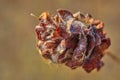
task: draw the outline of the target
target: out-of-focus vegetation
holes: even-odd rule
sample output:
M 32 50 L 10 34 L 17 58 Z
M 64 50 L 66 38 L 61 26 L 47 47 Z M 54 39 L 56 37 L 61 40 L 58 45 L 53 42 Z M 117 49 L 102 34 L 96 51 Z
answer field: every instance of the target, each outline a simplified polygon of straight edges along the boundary
M 96 18 L 104 21 L 105 23 L 105 29 L 108 33 L 108 36 L 111 37 L 112 44 L 109 50 L 113 52 L 114 55 L 120 56 L 120 48 L 119 44 L 120 38 L 119 33 L 120 35 L 120 5 L 120 1 L 118 0 L 0 0 L 0 80 L 120 80 L 120 65 L 114 61 L 108 56 L 106 55 L 103 59 L 105 63 L 105 65 L 99 72 L 93 71 L 92 73 L 88 74 L 83 70 L 81 68 L 74 70 L 72 70 L 64 66 L 51 64 L 51 65 L 46 64 L 44 63 L 36 49 L 36 40 L 34 28 L 37 23 L 38 25 L 38 20 L 35 18 L 30 16 L 31 12 L 38 16 L 41 12 L 48 11 L 52 14 L 55 14 L 57 9 L 59 8 L 68 9 L 74 13 L 75 12 L 80 11 L 86 13 L 90 13 Z

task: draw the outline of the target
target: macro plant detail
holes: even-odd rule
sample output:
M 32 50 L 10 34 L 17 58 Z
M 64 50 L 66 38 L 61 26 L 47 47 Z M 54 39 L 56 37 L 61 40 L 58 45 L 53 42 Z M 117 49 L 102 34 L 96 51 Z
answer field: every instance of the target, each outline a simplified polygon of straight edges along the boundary
M 53 62 L 54 63 L 63 64 L 71 68 L 71 69 L 75 69 L 79 67 L 81 67 L 88 73 L 95 69 L 97 69 L 98 72 L 104 64 L 101 59 L 103 58 L 105 49 L 108 49 L 111 44 L 110 38 L 106 37 L 106 32 L 104 32 L 104 23 L 100 20 L 95 19 L 89 14 L 84 14 L 80 12 L 73 14 L 69 11 L 68 10 L 58 9 L 56 15 L 51 15 L 47 12 L 43 12 L 39 17 L 39 23 L 35 28 L 35 29 L 37 36 L 38 41 L 37 42 L 37 47 L 41 54 L 43 58 L 47 59 Z

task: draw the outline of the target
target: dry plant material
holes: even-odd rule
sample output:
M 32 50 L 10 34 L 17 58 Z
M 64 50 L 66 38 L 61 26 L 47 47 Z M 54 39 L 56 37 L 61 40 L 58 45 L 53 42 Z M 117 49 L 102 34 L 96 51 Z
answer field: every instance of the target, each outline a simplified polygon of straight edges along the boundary
M 104 55 L 103 53 L 110 45 L 110 39 L 106 37 L 106 33 L 103 31 L 104 27 L 104 23 L 102 21 L 94 19 L 90 14 L 84 14 L 80 12 L 73 14 L 70 11 L 66 10 L 58 9 L 57 12 L 58 13 L 54 16 L 52 16 L 47 12 L 42 13 L 39 17 L 39 23 L 36 27 L 35 30 L 37 35 L 38 41 L 37 46 L 42 56 L 43 57 L 53 62 L 53 63 L 64 64 L 72 69 L 77 69 L 75 68 L 82 67 L 86 72 L 90 72 L 95 69 L 100 70 L 101 68 L 104 64 L 101 60 Z

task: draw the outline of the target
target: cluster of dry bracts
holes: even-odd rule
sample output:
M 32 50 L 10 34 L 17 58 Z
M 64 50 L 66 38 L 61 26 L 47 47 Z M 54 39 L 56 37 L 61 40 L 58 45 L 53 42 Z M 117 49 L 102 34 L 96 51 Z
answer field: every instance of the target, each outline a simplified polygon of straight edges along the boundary
M 67 10 L 63 10 L 61 9 L 57 10 L 57 15 L 53 16 L 46 12 L 42 13 L 39 18 L 39 23 L 35 28 L 38 40 L 37 48 L 41 51 L 41 55 L 46 59 L 48 59 L 55 63 L 57 63 L 64 64 L 72 69 L 75 69 L 81 66 L 85 71 L 90 72 L 94 69 L 96 68 L 98 70 L 104 65 L 101 59 L 104 55 L 103 53 L 110 45 L 110 39 L 108 38 L 106 38 L 106 34 L 103 30 L 104 26 L 104 24 L 102 21 L 91 18 L 93 17 L 89 14 L 87 14 L 85 15 L 79 12 L 73 14 Z

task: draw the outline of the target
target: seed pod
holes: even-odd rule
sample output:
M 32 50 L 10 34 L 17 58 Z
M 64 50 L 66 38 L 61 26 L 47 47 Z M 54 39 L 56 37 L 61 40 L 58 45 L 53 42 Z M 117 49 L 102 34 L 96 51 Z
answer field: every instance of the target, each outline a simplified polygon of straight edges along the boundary
M 60 64 L 64 64 L 72 69 L 77 69 L 75 68 L 81 67 L 88 73 L 95 69 L 100 70 L 101 68 L 104 64 L 101 60 L 104 55 L 103 52 L 107 49 L 108 49 L 111 43 L 110 38 L 108 38 L 107 39 L 106 34 L 103 30 L 104 26 L 104 24 L 102 21 L 93 19 L 91 15 L 89 14 L 84 15 L 83 13 L 79 12 L 72 14 L 70 11 L 66 10 L 58 9 L 57 11 L 57 15 L 53 16 L 52 16 L 47 12 L 42 13 L 39 18 L 39 23 L 36 27 L 35 30 L 37 35 L 38 41 L 37 48 L 41 51 L 41 55 L 46 59 L 47 59 L 53 62 L 54 63 Z

